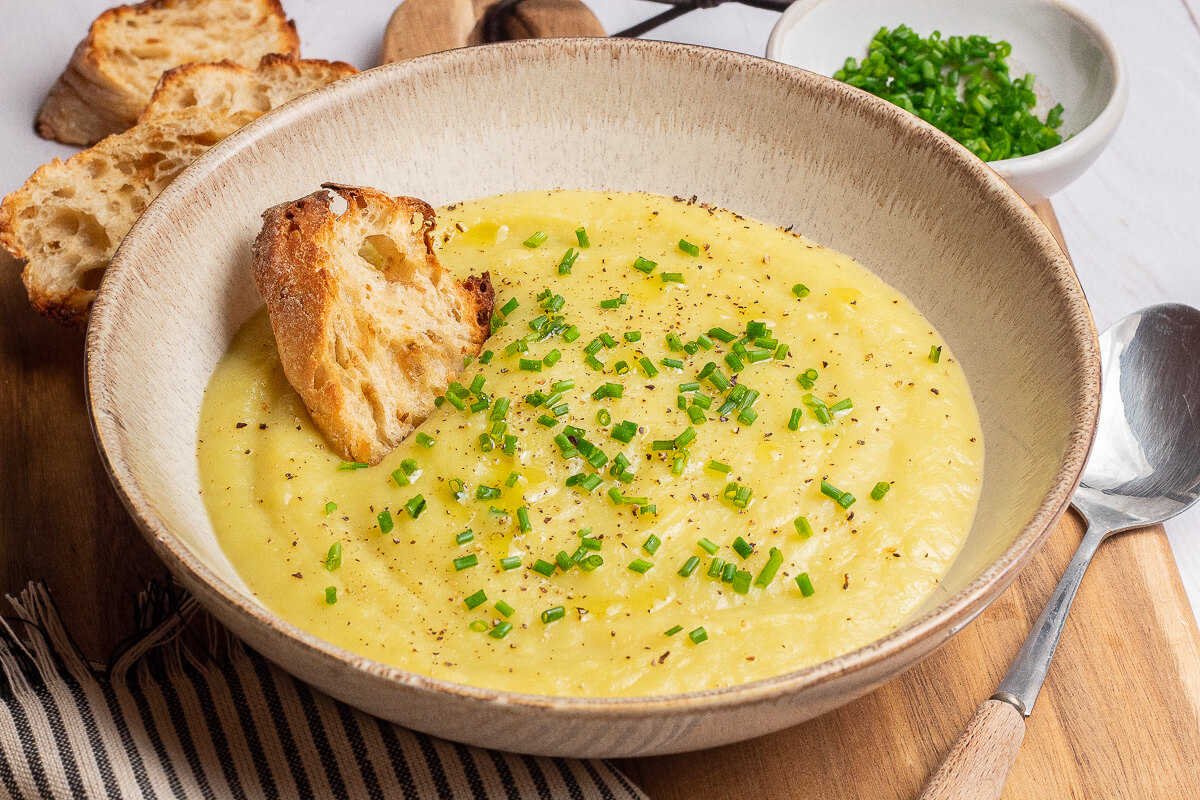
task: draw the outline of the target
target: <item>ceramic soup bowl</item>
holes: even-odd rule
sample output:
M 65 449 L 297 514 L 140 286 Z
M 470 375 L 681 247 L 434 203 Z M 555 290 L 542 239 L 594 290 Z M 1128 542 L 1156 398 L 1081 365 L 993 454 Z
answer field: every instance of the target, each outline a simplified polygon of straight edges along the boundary
M 340 700 L 414 729 L 486 747 L 571 756 L 628 756 L 698 749 L 765 734 L 816 716 L 867 692 L 936 649 L 971 620 L 1012 581 L 1066 508 L 1088 452 L 1097 414 L 1099 362 L 1092 317 L 1069 262 L 1039 219 L 999 177 L 946 136 L 882 101 L 815 74 L 755 57 L 668 43 L 591 39 L 510 43 L 441 53 L 368 71 L 306 96 L 259 119 L 216 146 L 176 180 L 141 217 L 113 261 L 96 304 L 88 337 L 88 390 L 96 437 L 117 487 L 151 544 L 181 583 L 240 638 L 290 672 Z M 217 543 L 200 495 L 196 451 L 199 410 L 206 383 L 240 325 L 262 304 L 250 272 L 250 248 L 267 207 L 308 194 L 325 181 L 368 185 L 441 204 L 504 192 L 558 187 L 693 196 L 765 221 L 788 226 L 856 258 L 907 295 L 941 331 L 964 368 L 982 419 L 986 445 L 984 484 L 978 513 L 963 550 L 938 588 L 901 628 L 875 642 L 827 662 L 745 685 L 673 696 L 605 699 L 533 696 L 460 685 L 390 667 L 331 645 L 286 622 L 254 598 Z

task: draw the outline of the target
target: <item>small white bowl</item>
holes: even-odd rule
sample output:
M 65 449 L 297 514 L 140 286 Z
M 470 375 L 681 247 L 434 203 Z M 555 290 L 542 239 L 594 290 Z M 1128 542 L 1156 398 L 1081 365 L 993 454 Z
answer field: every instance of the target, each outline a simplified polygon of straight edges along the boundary
M 1125 66 L 1113 42 L 1090 16 L 1058 0 L 803 0 L 798 0 L 783 13 L 771 33 L 766 52 L 768 58 L 829 76 L 842 67 L 847 57 L 862 58 L 877 29 L 905 24 L 925 36 L 938 29 L 944 36 L 978 34 L 1012 43 L 1012 54 L 1008 59 L 1013 76 L 1035 73 L 1039 115 L 1060 101 L 1065 109 L 1061 131 L 1066 138 L 1061 144 L 1037 154 L 988 163 L 1031 205 L 1069 185 L 1094 162 L 1114 134 L 1127 105 L 1128 86 Z

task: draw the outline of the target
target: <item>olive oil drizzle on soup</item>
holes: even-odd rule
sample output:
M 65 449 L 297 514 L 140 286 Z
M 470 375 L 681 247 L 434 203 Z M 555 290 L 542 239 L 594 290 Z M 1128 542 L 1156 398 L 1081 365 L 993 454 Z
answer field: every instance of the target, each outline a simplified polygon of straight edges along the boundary
M 792 234 L 725 211 L 653 195 L 559 191 L 503 195 L 441 208 L 436 235 L 441 262 L 457 278 L 490 270 L 496 289 L 495 332 L 418 433 L 374 467 L 342 463 L 326 446 L 282 372 L 265 311 L 248 320 L 214 374 L 203 403 L 198 452 L 204 497 L 221 546 L 257 598 L 292 623 L 342 647 L 408 670 L 464 684 L 543 695 L 647 696 L 724 687 L 793 671 L 867 644 L 895 629 L 937 585 L 969 531 L 981 485 L 983 440 L 966 377 L 937 332 L 905 298 L 850 258 Z

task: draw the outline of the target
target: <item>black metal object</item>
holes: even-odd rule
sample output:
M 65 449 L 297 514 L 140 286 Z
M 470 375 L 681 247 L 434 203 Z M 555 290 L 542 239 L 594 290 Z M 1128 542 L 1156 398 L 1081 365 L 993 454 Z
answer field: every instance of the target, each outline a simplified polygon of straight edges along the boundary
M 734 2 L 760 9 L 783 12 L 793 0 L 651 0 L 672 7 L 631 27 L 610 35 L 614 37 L 637 37 L 693 10 L 713 8 L 726 2 Z M 509 37 L 506 26 L 508 19 L 523 0 L 500 0 L 485 12 L 483 22 L 484 39 L 488 42 L 507 41 Z

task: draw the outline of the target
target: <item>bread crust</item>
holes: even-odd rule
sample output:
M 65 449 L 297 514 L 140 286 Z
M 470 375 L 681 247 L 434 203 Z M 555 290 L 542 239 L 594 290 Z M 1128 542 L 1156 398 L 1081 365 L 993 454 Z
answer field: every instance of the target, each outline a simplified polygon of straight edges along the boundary
M 101 273 L 143 208 L 183 169 L 213 144 L 259 116 L 251 111 L 232 115 L 214 114 L 204 109 L 188 109 L 168 114 L 110 138 L 63 161 L 56 159 L 39 167 L 23 185 L 0 201 L 0 245 L 16 258 L 26 262 L 21 275 L 31 304 L 43 315 L 65 325 L 83 327 L 87 322 Z M 147 143 L 169 144 L 170 152 L 153 152 Z
M 148 87 L 136 86 L 120 74 L 114 55 L 115 48 L 114 35 L 122 26 L 164 10 L 193 8 L 193 0 L 148 0 L 139 4 L 117 6 L 104 11 L 93 21 L 86 36 L 76 47 L 66 68 L 49 92 L 36 117 L 35 130 L 41 136 L 65 143 L 87 146 L 97 143 L 106 136 L 123 131 L 135 124 L 151 93 L 153 84 L 162 72 L 158 69 L 145 76 Z M 300 44 L 294 21 L 288 20 L 279 0 L 255 0 L 261 7 L 260 25 L 275 24 L 276 39 L 270 49 L 285 55 L 298 56 Z M 223 4 L 229 0 L 207 0 L 215 4 Z
M 163 73 L 149 101 L 139 116 L 138 123 L 181 108 L 204 103 L 200 99 L 204 88 L 216 84 L 230 91 L 232 104 L 220 109 L 227 111 L 268 111 L 299 95 L 280 86 L 289 83 L 305 92 L 358 73 L 357 68 L 345 62 L 316 59 L 300 59 L 294 56 L 271 53 L 263 56 L 254 70 L 227 59 L 218 62 L 180 65 Z
M 322 190 L 267 210 L 253 249 L 254 278 L 266 303 L 284 371 L 333 449 L 344 459 L 376 464 L 419 425 L 434 408 L 434 400 L 463 368 L 463 356 L 477 356 L 489 334 L 495 293 L 488 273 L 456 282 L 445 275 L 433 249 L 434 210 L 417 198 L 393 197 L 372 188 L 325 184 Z M 354 242 L 385 235 L 396 247 L 398 264 L 370 268 Z M 347 209 L 339 215 L 332 210 L 333 193 L 346 201 Z

